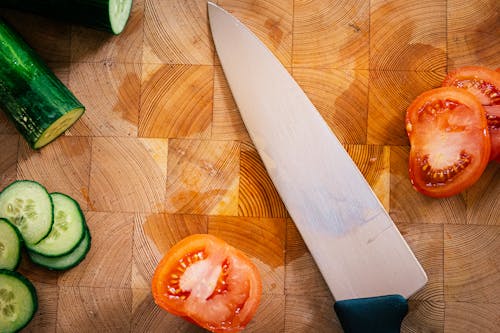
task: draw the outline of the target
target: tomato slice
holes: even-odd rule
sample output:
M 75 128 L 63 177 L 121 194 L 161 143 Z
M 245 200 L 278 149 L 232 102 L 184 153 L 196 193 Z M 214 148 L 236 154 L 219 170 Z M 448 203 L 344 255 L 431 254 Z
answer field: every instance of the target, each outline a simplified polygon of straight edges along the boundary
M 208 234 L 195 234 L 185 238 L 173 246 L 165 255 L 156 268 L 152 281 L 152 293 L 156 303 L 162 308 L 213 332 L 239 332 L 247 325 L 255 313 L 260 302 L 262 291 L 262 284 L 259 272 L 256 267 L 244 253 L 216 237 Z
M 474 94 L 485 108 L 490 133 L 492 150 L 491 151 L 490 160 L 495 160 L 500 163 L 500 138 L 499 119 L 500 115 L 497 108 L 500 107 L 500 73 L 499 69 L 493 70 L 485 67 L 477 66 L 466 66 L 449 73 L 443 82 L 443 86 L 453 86 L 465 89 Z
M 407 110 L 406 119 L 406 129 L 411 146 L 409 160 L 410 179 L 415 189 L 424 194 L 434 197 L 448 197 L 459 193 L 476 182 L 488 164 L 491 146 L 484 109 L 475 96 L 464 89 L 453 87 L 442 87 L 424 92 L 414 100 Z
M 491 143 L 491 150 L 490 159 L 500 163 L 500 105 L 494 105 L 490 106 L 484 106 L 486 112 L 488 127 L 490 133 Z

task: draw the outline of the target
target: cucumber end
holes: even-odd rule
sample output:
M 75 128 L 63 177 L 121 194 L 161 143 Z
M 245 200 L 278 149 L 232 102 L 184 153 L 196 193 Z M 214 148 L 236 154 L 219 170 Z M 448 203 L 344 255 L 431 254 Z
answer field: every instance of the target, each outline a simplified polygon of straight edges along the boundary
M 33 143 L 33 148 L 37 149 L 41 148 L 54 140 L 63 133 L 77 121 L 85 111 L 84 107 L 80 107 L 72 110 L 68 112 L 62 116 L 53 123 L 45 130 L 37 141 Z
M 121 33 L 125 27 L 127 22 L 130 15 L 132 4 L 132 0 L 110 0 L 109 3 L 109 8 L 108 8 L 111 27 L 113 34 L 117 35 Z

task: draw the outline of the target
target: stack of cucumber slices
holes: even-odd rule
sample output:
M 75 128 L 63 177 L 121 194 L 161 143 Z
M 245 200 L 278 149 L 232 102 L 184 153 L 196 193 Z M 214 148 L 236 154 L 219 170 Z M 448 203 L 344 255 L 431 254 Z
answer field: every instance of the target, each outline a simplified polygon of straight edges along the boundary
M 90 233 L 79 205 L 74 199 L 63 193 L 49 193 L 40 183 L 29 180 L 18 180 L 6 187 L 0 194 L 0 251 L 0 332 L 15 332 L 28 324 L 37 309 L 37 298 L 35 289 L 29 280 L 16 271 L 21 261 L 21 250 L 25 245 L 29 257 L 34 263 L 52 270 L 64 270 L 72 268 L 81 262 L 89 251 L 91 242 Z

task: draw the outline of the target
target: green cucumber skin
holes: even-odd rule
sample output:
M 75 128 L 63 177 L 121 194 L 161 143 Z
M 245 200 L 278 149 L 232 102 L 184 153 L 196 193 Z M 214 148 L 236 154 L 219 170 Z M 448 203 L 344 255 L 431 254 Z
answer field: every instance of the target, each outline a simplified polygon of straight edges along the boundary
M 88 227 L 85 227 L 84 238 L 80 241 L 83 242 L 86 238 L 88 241 L 87 245 L 83 251 L 83 254 L 69 264 L 67 265 L 60 265 L 57 261 L 73 254 L 72 252 L 64 256 L 58 257 L 47 257 L 33 252 L 28 249 L 28 255 L 33 262 L 38 265 L 53 271 L 61 271 L 70 269 L 76 266 L 82 262 L 86 257 L 91 247 L 92 238 Z M 80 244 L 72 251 L 77 251 L 81 243 Z
M 18 246 L 17 253 L 18 251 L 18 256 L 16 264 L 12 267 L 0 267 L 0 269 L 6 269 L 14 271 L 18 268 L 21 262 L 21 251 L 24 243 L 23 238 L 17 227 L 14 226 L 8 219 L 0 217 L 0 223 L 4 223 L 10 227 L 17 236 L 19 241 Z
M 58 119 L 69 111 L 77 108 L 86 109 L 72 93 L 55 75 L 23 39 L 4 21 L 0 19 L 0 107 L 13 122 L 17 129 L 32 148 L 36 149 L 35 145 L 45 130 Z
M 24 325 L 18 328 L 16 332 L 18 332 L 24 328 L 28 325 L 38 309 L 38 298 L 36 290 L 34 286 L 31 282 L 31 281 L 21 274 L 15 271 L 12 271 L 4 269 L 0 269 L 0 275 L 5 275 L 13 277 L 17 279 L 23 283 L 28 289 L 30 292 L 32 299 L 33 307 L 31 317 Z
M 27 246 L 30 252 L 36 253 L 42 256 L 47 257 L 60 257 L 68 254 L 74 250 L 80 243 L 84 238 L 87 231 L 85 217 L 78 202 L 71 197 L 63 193 L 58 192 L 49 193 L 54 202 L 53 195 L 60 195 L 65 197 L 73 202 L 78 211 L 78 214 L 82 217 L 82 222 L 81 220 L 83 230 L 80 238 L 73 247 L 64 253 L 61 253 L 57 255 L 50 255 L 38 250 L 36 246 L 43 241 L 43 239 L 38 243 L 31 246 L 28 243 Z M 54 214 L 56 209 L 54 205 Z M 50 236 L 50 232 L 49 234 L 46 236 Z
M 105 31 L 117 35 L 122 31 L 113 31 L 109 15 L 109 0 L 47 0 L 43 1 L 37 0 L 5 0 L 0 2 L 0 7 L 4 7 L 19 10 L 30 12 L 44 16 L 50 17 L 59 20 L 82 25 L 95 29 Z

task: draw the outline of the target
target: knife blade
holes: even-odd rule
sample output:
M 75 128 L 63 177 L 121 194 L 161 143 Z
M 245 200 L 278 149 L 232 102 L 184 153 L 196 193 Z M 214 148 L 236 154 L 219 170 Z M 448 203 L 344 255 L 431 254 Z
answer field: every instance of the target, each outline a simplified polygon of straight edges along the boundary
M 253 33 L 231 14 L 215 4 L 208 2 L 209 21 L 216 50 L 224 73 L 244 123 L 269 175 L 314 259 L 335 300 L 335 310 L 345 332 L 399 332 L 401 322 L 407 311 L 407 298 L 425 285 L 427 277 L 423 269 L 397 228 L 340 142 L 298 84 L 274 55 Z

